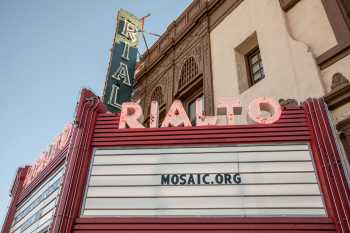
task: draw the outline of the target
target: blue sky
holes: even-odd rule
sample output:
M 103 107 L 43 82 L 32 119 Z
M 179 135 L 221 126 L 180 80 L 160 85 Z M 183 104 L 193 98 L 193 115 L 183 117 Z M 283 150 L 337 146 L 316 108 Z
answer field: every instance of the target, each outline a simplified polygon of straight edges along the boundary
M 17 168 L 26 164 L 33 164 L 40 154 L 63 128 L 65 124 L 73 119 L 75 106 L 78 99 L 81 88 L 87 87 L 93 90 L 96 94 L 101 95 L 108 65 L 109 55 L 115 28 L 115 20 L 117 9 L 122 8 L 128 10 L 140 17 L 148 13 L 152 14 L 144 26 L 146 30 L 160 34 L 165 31 L 166 27 L 190 4 L 191 0 L 79 0 L 33 0 L 29 1 L 9 0 L 0 0 L 0 90 L 1 94 L 0 103 L 2 107 L 0 111 L 0 155 L 2 166 L 0 170 L 0 222 L 2 223 L 9 204 L 9 189 Z M 154 38 L 148 36 L 147 40 L 150 44 L 154 43 Z M 142 43 L 139 50 L 144 51 Z

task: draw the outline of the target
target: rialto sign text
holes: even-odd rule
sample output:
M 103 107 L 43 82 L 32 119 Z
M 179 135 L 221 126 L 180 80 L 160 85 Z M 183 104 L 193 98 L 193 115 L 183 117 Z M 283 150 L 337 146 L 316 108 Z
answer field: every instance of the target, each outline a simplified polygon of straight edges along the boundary
M 270 124 L 276 122 L 281 117 L 281 106 L 272 97 L 259 97 L 250 102 L 247 113 L 248 120 L 260 124 Z M 141 107 L 138 103 L 132 102 L 124 102 L 122 106 L 119 124 L 119 129 L 128 128 L 146 128 L 143 124 L 143 112 Z M 192 126 L 191 122 L 180 100 L 175 100 L 166 115 L 160 127 L 182 127 L 180 126 L 188 127 Z M 239 100 L 235 99 L 221 99 L 218 104 L 217 109 L 224 109 L 226 112 L 226 125 L 235 125 L 235 115 L 242 113 L 242 106 Z M 203 112 L 203 106 L 202 101 L 200 98 L 196 100 L 196 126 L 216 125 L 218 121 L 218 116 L 205 116 Z M 152 128 L 159 128 L 159 107 L 157 101 L 152 101 L 151 103 L 149 120 L 150 118 L 149 127 Z

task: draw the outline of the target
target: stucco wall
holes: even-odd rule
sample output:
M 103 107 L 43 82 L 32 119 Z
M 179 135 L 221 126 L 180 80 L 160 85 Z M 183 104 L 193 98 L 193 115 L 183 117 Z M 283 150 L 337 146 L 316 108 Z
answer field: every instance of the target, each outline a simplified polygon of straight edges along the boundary
M 301 0 L 292 8 L 287 12 L 287 21 L 292 37 L 299 41 L 302 41 L 309 46 L 314 55 L 318 56 L 325 52 L 329 49 L 337 44 L 337 42 L 334 33 L 330 24 L 323 5 L 321 0 Z
M 239 97 L 241 101 L 245 105 L 255 97 L 267 95 L 273 97 L 278 100 L 280 98 L 294 98 L 300 101 L 304 100 L 309 97 L 319 97 L 324 95 L 324 89 L 320 79 L 319 70 L 312 53 L 305 43 L 294 40 L 290 35 L 288 31 L 286 15 L 281 9 L 280 5 L 278 0 L 247 0 L 242 3 L 233 11 L 214 29 L 210 32 L 211 44 L 212 64 L 215 106 L 217 106 L 218 99 L 221 97 Z M 236 62 L 235 49 L 250 36 L 256 33 L 260 49 L 266 77 L 252 87 L 249 88 L 240 94 L 238 84 L 238 79 L 239 67 Z
M 339 123 L 341 121 L 346 119 L 350 117 L 350 103 L 348 103 L 346 104 L 341 106 L 332 111 L 332 114 L 335 121 L 335 123 Z

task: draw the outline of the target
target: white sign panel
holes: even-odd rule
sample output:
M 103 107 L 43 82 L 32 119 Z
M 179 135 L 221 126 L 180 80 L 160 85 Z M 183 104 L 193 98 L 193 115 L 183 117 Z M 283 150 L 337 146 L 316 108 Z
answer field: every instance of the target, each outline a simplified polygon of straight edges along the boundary
M 281 145 L 256 145 L 234 146 L 170 148 L 96 149 L 91 167 L 89 181 L 82 211 L 82 216 L 196 216 L 200 215 L 219 216 L 291 216 L 296 215 L 325 216 L 326 214 L 313 163 L 310 150 L 308 144 L 294 145 L 279 144 Z
M 64 172 L 63 166 L 50 176 L 28 196 L 22 204 L 17 208 L 16 212 L 12 226 L 10 230 L 11 233 L 24 232 L 43 232 L 47 230 L 51 224 L 54 212 L 55 212 L 57 201 L 61 187 L 62 179 Z

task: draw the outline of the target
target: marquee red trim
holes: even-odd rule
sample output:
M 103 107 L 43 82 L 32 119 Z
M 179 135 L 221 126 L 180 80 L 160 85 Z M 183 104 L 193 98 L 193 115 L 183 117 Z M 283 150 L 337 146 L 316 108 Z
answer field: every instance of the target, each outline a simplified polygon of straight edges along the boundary
M 321 185 L 327 204 L 330 215 L 335 221 L 337 232 L 350 232 L 350 192 L 348 184 L 346 180 L 339 154 L 327 114 L 325 110 L 325 105 L 323 101 L 314 99 L 310 99 L 305 104 L 308 121 L 311 126 L 313 138 L 312 143 L 312 147 L 317 165 L 317 171 L 319 176 L 323 178 L 320 180 L 322 181 Z
M 92 148 L 90 144 L 97 114 L 101 112 L 105 112 L 107 111 L 106 107 L 97 96 L 87 89 L 83 89 L 81 95 L 77 108 L 77 111 L 74 123 L 75 127 L 72 134 L 72 138 L 67 153 L 67 165 L 64 180 L 64 184 L 52 225 L 51 232 L 61 233 L 64 232 L 71 232 L 75 219 L 79 216 L 82 199 L 90 163 L 92 152 Z
M 64 163 L 66 156 L 67 146 L 51 161 L 49 163 L 33 180 L 28 186 L 24 187 L 25 178 L 31 166 L 27 166 L 23 168 L 19 168 L 16 176 L 15 181 L 11 190 L 12 199 L 4 222 L 3 227 L 1 232 L 9 232 L 11 225 L 13 221 L 17 206 L 21 204 L 34 190 L 36 188 L 51 174 L 60 166 Z
M 64 163 L 66 156 L 67 146 L 66 148 L 62 150 L 62 152 L 53 159 L 33 180 L 30 184 L 23 189 L 19 196 L 17 204 L 18 205 L 30 194 L 31 194 L 36 187 L 37 187 L 51 174 L 59 167 Z
M 78 218 L 74 227 L 74 232 L 106 232 L 109 230 L 115 230 L 133 232 L 152 232 L 156 231 L 167 232 L 214 232 L 236 232 L 257 232 L 255 231 L 272 232 L 280 231 L 287 232 L 305 231 L 308 232 L 335 232 L 335 227 L 331 219 L 325 218 L 283 218 L 279 217 L 273 218 L 246 218 L 238 217 L 202 218 L 159 218 L 151 217 L 149 218 Z
M 16 208 L 19 197 L 19 195 L 22 191 L 25 178 L 29 168 L 29 166 L 26 166 L 26 167 L 18 169 L 16 175 L 14 182 L 11 189 L 11 200 L 9 208 L 5 219 L 2 227 L 2 231 L 0 232 L 6 233 L 4 232 L 9 232 L 14 218 L 16 212 Z

